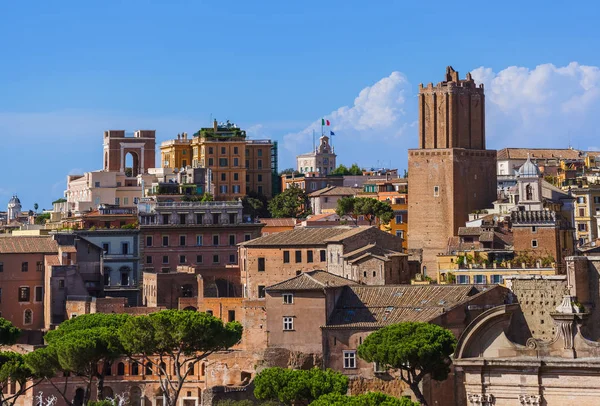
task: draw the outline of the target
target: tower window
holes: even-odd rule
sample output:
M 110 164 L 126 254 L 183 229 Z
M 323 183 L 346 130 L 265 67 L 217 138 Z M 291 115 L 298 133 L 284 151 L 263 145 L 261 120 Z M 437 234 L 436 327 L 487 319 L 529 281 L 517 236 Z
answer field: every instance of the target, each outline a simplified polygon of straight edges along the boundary
M 532 240 L 531 244 L 533 248 L 537 248 L 538 246 L 538 241 L 534 239 L 535 240 Z
M 435 197 L 439 197 L 439 186 L 434 186 L 433 191 L 433 196 Z

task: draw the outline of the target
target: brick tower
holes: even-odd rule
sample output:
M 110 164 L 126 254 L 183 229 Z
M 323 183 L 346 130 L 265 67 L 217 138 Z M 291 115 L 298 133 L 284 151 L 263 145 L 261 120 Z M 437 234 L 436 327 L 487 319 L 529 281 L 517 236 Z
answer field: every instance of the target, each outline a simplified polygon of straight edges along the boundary
M 155 161 L 156 135 L 154 130 L 139 130 L 134 133 L 132 137 L 126 135 L 124 130 L 110 130 L 104 132 L 104 149 L 103 147 L 104 159 L 103 170 L 113 172 L 125 172 L 127 168 L 126 159 L 129 154 L 132 159 L 132 166 L 128 175 L 134 177 L 140 174 L 146 174 L 149 168 L 155 168 Z
M 464 80 L 459 79 L 459 74 L 451 67 L 447 67 L 445 80 L 434 86 L 431 82 L 425 87 L 419 85 L 419 149 L 410 149 L 408 158 L 409 210 L 411 219 L 409 223 L 408 236 L 409 249 L 423 249 L 423 269 L 430 277 L 437 272 L 436 255 L 446 251 L 449 238 L 457 234 L 458 227 L 464 226 L 469 214 L 475 210 L 488 208 L 496 198 L 496 150 L 485 150 L 485 106 L 483 85 L 476 86 L 469 72 Z

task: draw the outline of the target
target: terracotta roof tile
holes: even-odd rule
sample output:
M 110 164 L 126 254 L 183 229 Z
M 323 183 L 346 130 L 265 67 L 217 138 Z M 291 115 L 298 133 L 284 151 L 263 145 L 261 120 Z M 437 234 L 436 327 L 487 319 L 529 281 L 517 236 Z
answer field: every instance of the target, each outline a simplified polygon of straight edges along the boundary
M 52 266 L 57 266 L 61 265 L 60 259 L 58 255 L 48 255 L 50 256 L 46 256 L 46 261 L 47 265 Z
M 389 324 L 407 321 L 430 321 L 449 309 L 469 300 L 473 296 L 484 290 L 495 289 L 495 287 L 464 285 L 405 285 L 371 286 L 356 285 L 345 287 L 327 323 L 326 328 L 378 328 Z
M 361 188 L 348 187 L 342 186 L 332 186 L 322 189 L 318 190 L 309 194 L 309 197 L 326 196 L 353 196 L 362 191 Z
M 526 148 L 505 148 L 497 152 L 497 160 L 512 159 L 527 159 L 529 153 L 532 159 L 549 159 L 554 158 L 573 159 L 578 158 L 583 156 L 581 151 L 573 149 L 548 149 Z
M 296 290 L 319 290 L 328 287 L 336 287 L 350 285 L 356 285 L 356 282 L 343 278 L 325 271 L 315 270 L 316 271 L 304 272 L 295 277 L 274 285 L 267 287 L 267 291 Z
M 44 236 L 42 237 L 10 237 L 0 238 L 0 253 L 8 254 L 17 253 L 58 253 L 58 244 L 50 237 Z
M 291 230 L 265 236 L 256 239 L 241 243 L 240 245 L 249 247 L 270 246 L 280 246 L 325 245 L 327 241 L 338 241 L 349 236 L 364 231 L 370 227 L 361 226 L 357 227 L 347 226 L 336 226 L 334 227 L 302 227 Z
M 458 236 L 479 236 L 482 232 L 482 228 L 480 227 L 459 227 L 458 232 Z
M 262 223 L 269 227 L 286 227 L 290 226 L 292 227 L 296 225 L 296 219 L 292 218 L 261 218 L 260 221 Z

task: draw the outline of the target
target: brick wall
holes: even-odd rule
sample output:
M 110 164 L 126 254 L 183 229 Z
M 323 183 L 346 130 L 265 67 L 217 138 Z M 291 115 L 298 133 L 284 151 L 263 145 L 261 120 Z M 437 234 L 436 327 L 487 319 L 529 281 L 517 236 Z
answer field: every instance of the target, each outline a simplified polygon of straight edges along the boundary
M 409 234 L 408 243 L 409 249 L 423 249 L 423 264 L 430 271 L 436 271 L 436 255 L 446 251 L 449 238 L 457 234 L 458 228 L 465 225 L 469 213 L 477 209 L 489 208 L 496 199 L 496 151 L 486 150 L 444 149 L 429 149 L 427 150 L 409 150 L 408 167 L 410 190 L 409 210 L 411 217 L 408 227 Z
M 297 275 L 297 272 L 305 272 L 313 270 L 327 270 L 327 261 L 324 262 L 320 261 L 320 251 L 326 249 L 325 245 L 319 245 L 312 247 L 290 247 L 282 248 L 240 247 L 240 263 L 242 279 L 242 283 L 246 285 L 246 296 L 250 299 L 259 299 L 259 286 L 267 287 L 293 277 Z M 258 271 L 259 258 L 264 258 L 265 264 L 265 271 Z M 308 262 L 307 251 L 313 251 L 313 262 Z M 301 261 L 296 263 L 296 251 L 300 251 L 301 255 Z M 289 262 L 284 262 L 284 251 L 289 252 Z

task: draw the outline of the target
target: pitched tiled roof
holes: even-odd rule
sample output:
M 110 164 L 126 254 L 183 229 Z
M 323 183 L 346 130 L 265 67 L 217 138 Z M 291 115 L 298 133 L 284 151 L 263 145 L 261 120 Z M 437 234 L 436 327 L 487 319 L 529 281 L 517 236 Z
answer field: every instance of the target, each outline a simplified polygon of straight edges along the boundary
M 261 218 L 260 221 L 262 223 L 267 225 L 265 226 L 274 227 L 287 227 L 291 226 L 292 227 L 296 225 L 296 219 L 292 218 Z
M 245 242 L 239 244 L 242 246 L 256 247 L 261 246 L 291 246 L 314 245 L 325 245 L 327 241 L 338 241 L 349 236 L 368 229 L 369 227 L 336 226 L 334 227 L 304 227 L 269 235 Z
M 512 159 L 527 159 L 528 153 L 532 159 L 545 159 L 556 158 L 573 159 L 581 157 L 582 155 L 580 151 L 573 149 L 547 149 L 525 148 L 505 148 L 497 152 L 497 160 Z
M 65 246 L 60 246 L 61 251 L 67 253 L 76 253 L 77 251 L 76 247 L 71 245 L 63 245 Z
M 348 187 L 342 186 L 331 186 L 316 191 L 309 194 L 309 197 L 326 196 L 353 196 L 362 191 L 361 188 Z
M 356 285 L 356 282 L 343 278 L 325 271 L 315 270 L 316 271 L 304 272 L 297 276 L 277 284 L 267 287 L 267 291 L 273 291 L 286 290 L 290 291 L 295 290 L 319 290 L 328 287 L 336 287 L 350 285 Z
M 60 259 L 58 255 L 48 255 L 50 256 L 46 256 L 46 261 L 47 265 L 52 266 L 58 266 L 61 264 Z
M 498 287 L 463 285 L 404 285 L 370 286 L 357 285 L 345 287 L 327 323 L 326 328 L 378 328 L 390 324 L 409 321 L 430 321 L 457 305 L 469 300 L 473 296 L 484 290 L 493 289 Z
M 383 260 L 388 261 L 390 256 L 407 256 L 409 255 L 395 251 L 384 248 L 375 244 L 368 244 L 358 249 L 343 255 L 343 258 L 347 258 L 349 263 L 353 263 L 361 260 L 368 257 L 375 257 Z
M 494 240 L 494 232 L 492 231 L 482 231 L 480 235 L 479 236 L 479 241 L 484 242 L 493 242 Z
M 10 237 L 0 238 L 0 253 L 8 254 L 17 253 L 58 253 L 58 244 L 50 237 L 45 236 L 41 237 L 22 237 Z
M 459 227 L 458 231 L 458 235 L 461 236 L 479 236 L 482 232 L 482 228 L 480 227 Z

